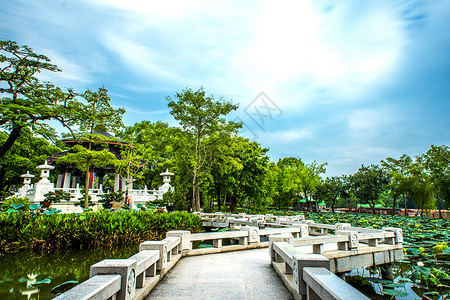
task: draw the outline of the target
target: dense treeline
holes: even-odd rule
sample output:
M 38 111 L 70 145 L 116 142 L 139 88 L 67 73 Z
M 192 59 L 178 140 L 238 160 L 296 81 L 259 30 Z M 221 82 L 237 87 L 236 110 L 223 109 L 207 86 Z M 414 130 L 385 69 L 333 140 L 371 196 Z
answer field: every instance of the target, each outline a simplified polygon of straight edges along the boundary
M 168 169 L 176 174 L 174 181 L 175 191 L 164 198 L 180 209 L 228 210 L 235 211 L 238 207 L 259 208 L 263 207 L 284 208 L 295 207 L 310 210 L 314 209 L 318 200 L 325 201 L 331 208 L 365 203 L 374 209 L 377 204 L 406 207 L 414 205 L 422 209 L 433 208 L 447 208 L 450 204 L 450 150 L 448 146 L 433 146 L 425 153 L 413 158 L 403 154 L 400 158 L 387 158 L 378 165 L 362 166 L 355 174 L 323 179 L 327 163 L 301 161 L 301 156 L 283 158 L 274 163 L 269 160 L 267 148 L 237 134 L 242 124 L 225 120 L 226 116 L 238 107 L 230 101 L 208 96 L 202 87 L 198 90 L 186 89 L 166 99 L 172 115 L 180 125 L 172 128 L 168 123 L 143 121 L 127 127 L 122 123 L 123 109 L 113 109 L 106 89 L 102 87 L 95 91 L 88 90 L 82 93 L 62 89 L 50 83 L 42 83 L 35 75 L 42 71 L 60 71 L 47 57 L 34 53 L 30 47 L 21 47 L 10 41 L 0 41 L 0 60 L 2 64 L 0 90 L 0 198 L 8 196 L 20 186 L 20 176 L 28 170 L 38 176 L 36 166 L 42 163 L 45 157 L 61 150 L 49 141 L 56 141 L 56 132 L 45 121 L 56 120 L 66 127 L 73 138 L 89 142 L 89 148 L 79 146 L 60 160 L 75 165 L 87 175 L 92 166 L 114 165 L 127 184 L 132 184 L 137 188 L 157 188 L 161 183 L 160 173 Z M 93 145 L 104 142 L 106 137 L 96 135 L 97 130 L 115 131 L 117 137 L 128 142 L 122 146 L 120 159 L 106 151 L 95 151 Z M 113 178 L 107 176 L 103 188 L 112 189 Z M 89 194 L 85 193 L 85 208 L 88 208 Z

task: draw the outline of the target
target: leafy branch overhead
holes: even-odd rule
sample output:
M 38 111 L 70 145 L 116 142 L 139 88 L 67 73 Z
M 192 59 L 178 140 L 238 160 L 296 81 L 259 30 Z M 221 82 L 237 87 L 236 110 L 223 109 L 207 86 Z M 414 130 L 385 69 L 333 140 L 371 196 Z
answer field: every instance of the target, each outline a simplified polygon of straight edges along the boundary
M 44 71 L 60 72 L 57 66 L 51 63 L 48 57 L 36 53 L 27 46 L 20 46 L 12 41 L 0 41 L 0 96 L 0 129 L 8 133 L 8 138 L 0 146 L 0 157 L 10 150 L 25 128 L 31 128 L 35 134 L 40 134 L 45 137 L 55 139 L 56 131 L 45 122 L 49 120 L 56 120 L 71 132 L 70 126 L 77 120 L 78 112 L 82 110 L 82 105 L 76 98 L 76 93 L 70 89 L 65 91 L 49 82 L 41 82 L 36 75 Z

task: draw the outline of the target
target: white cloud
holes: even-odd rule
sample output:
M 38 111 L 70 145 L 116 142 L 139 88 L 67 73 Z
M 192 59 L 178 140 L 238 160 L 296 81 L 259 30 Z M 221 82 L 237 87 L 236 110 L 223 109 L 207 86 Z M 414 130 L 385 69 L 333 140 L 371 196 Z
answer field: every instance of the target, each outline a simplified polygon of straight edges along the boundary
M 53 50 L 47 49 L 41 52 L 50 58 L 52 63 L 58 66 L 58 68 L 62 70 L 62 72 L 54 72 L 44 71 L 38 75 L 39 79 L 43 81 L 48 81 L 65 84 L 69 87 L 73 86 L 75 84 L 79 85 L 80 84 L 92 83 L 93 81 L 91 74 L 87 71 L 79 64 L 76 63 L 72 60 Z

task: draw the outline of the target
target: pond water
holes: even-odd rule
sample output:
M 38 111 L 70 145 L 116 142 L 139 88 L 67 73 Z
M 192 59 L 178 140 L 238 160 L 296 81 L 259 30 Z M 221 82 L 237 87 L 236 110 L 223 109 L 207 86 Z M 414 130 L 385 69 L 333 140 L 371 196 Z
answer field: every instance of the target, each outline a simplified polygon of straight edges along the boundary
M 55 287 L 63 283 L 70 281 L 75 281 L 82 282 L 89 278 L 89 270 L 91 265 L 104 259 L 111 258 L 127 258 L 134 254 L 138 251 L 139 246 L 114 249 L 99 249 L 73 250 L 64 252 L 44 254 L 37 255 L 26 252 L 18 254 L 11 254 L 0 256 L 0 299 L 4 300 L 15 299 L 53 299 L 56 295 L 50 291 Z M 67 289 L 74 285 L 66 284 Z

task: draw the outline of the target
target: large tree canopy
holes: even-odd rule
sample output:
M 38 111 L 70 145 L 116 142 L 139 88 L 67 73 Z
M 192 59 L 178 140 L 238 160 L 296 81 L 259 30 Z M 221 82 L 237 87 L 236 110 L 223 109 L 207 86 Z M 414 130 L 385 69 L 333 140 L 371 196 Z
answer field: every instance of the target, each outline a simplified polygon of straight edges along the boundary
M 216 101 L 213 96 L 207 96 L 202 87 L 197 91 L 188 88 L 181 93 L 176 93 L 175 98 L 167 97 L 168 105 L 171 110 L 171 115 L 178 121 L 186 135 L 184 148 L 179 150 L 184 151 L 190 162 L 190 169 L 192 177 L 193 195 L 193 199 L 192 208 L 198 211 L 200 210 L 200 197 L 199 180 L 204 174 L 206 165 L 210 150 L 215 143 L 219 142 L 222 137 L 236 132 L 241 125 L 238 123 L 226 121 L 225 116 L 232 111 L 237 109 L 238 105 L 234 105 L 231 101 L 226 101 L 222 99 Z
M 25 128 L 31 128 L 34 134 L 40 134 L 48 138 L 56 138 L 56 131 L 45 122 L 49 120 L 56 120 L 69 129 L 74 119 L 75 113 L 80 110 L 80 103 L 76 100 L 74 92 L 70 90 L 66 91 L 48 82 L 41 82 L 36 75 L 43 71 L 60 72 L 57 66 L 50 63 L 50 59 L 46 56 L 37 54 L 27 46 L 19 46 L 13 41 L 0 41 L 0 130 L 8 133 L 8 138 L 0 143 L 0 157 L 10 150 Z
M 77 113 L 77 119 L 73 122 L 79 126 L 79 131 L 76 136 L 80 141 L 80 144 L 75 145 L 72 149 L 74 151 L 62 157 L 58 161 L 74 164 L 81 170 L 85 172 L 85 198 L 84 207 L 88 209 L 89 189 L 89 174 L 91 166 L 100 166 L 113 165 L 117 163 L 115 155 L 106 150 L 97 151 L 92 149 L 93 144 L 100 144 L 109 140 L 103 136 L 95 133 L 96 130 L 104 130 L 119 131 L 123 126 L 122 116 L 126 111 L 122 108 L 114 109 L 111 105 L 111 100 L 106 89 L 103 86 L 96 91 L 87 90 L 82 96 L 85 102 L 80 104 L 81 109 Z M 87 149 L 82 145 L 81 141 L 87 141 Z

